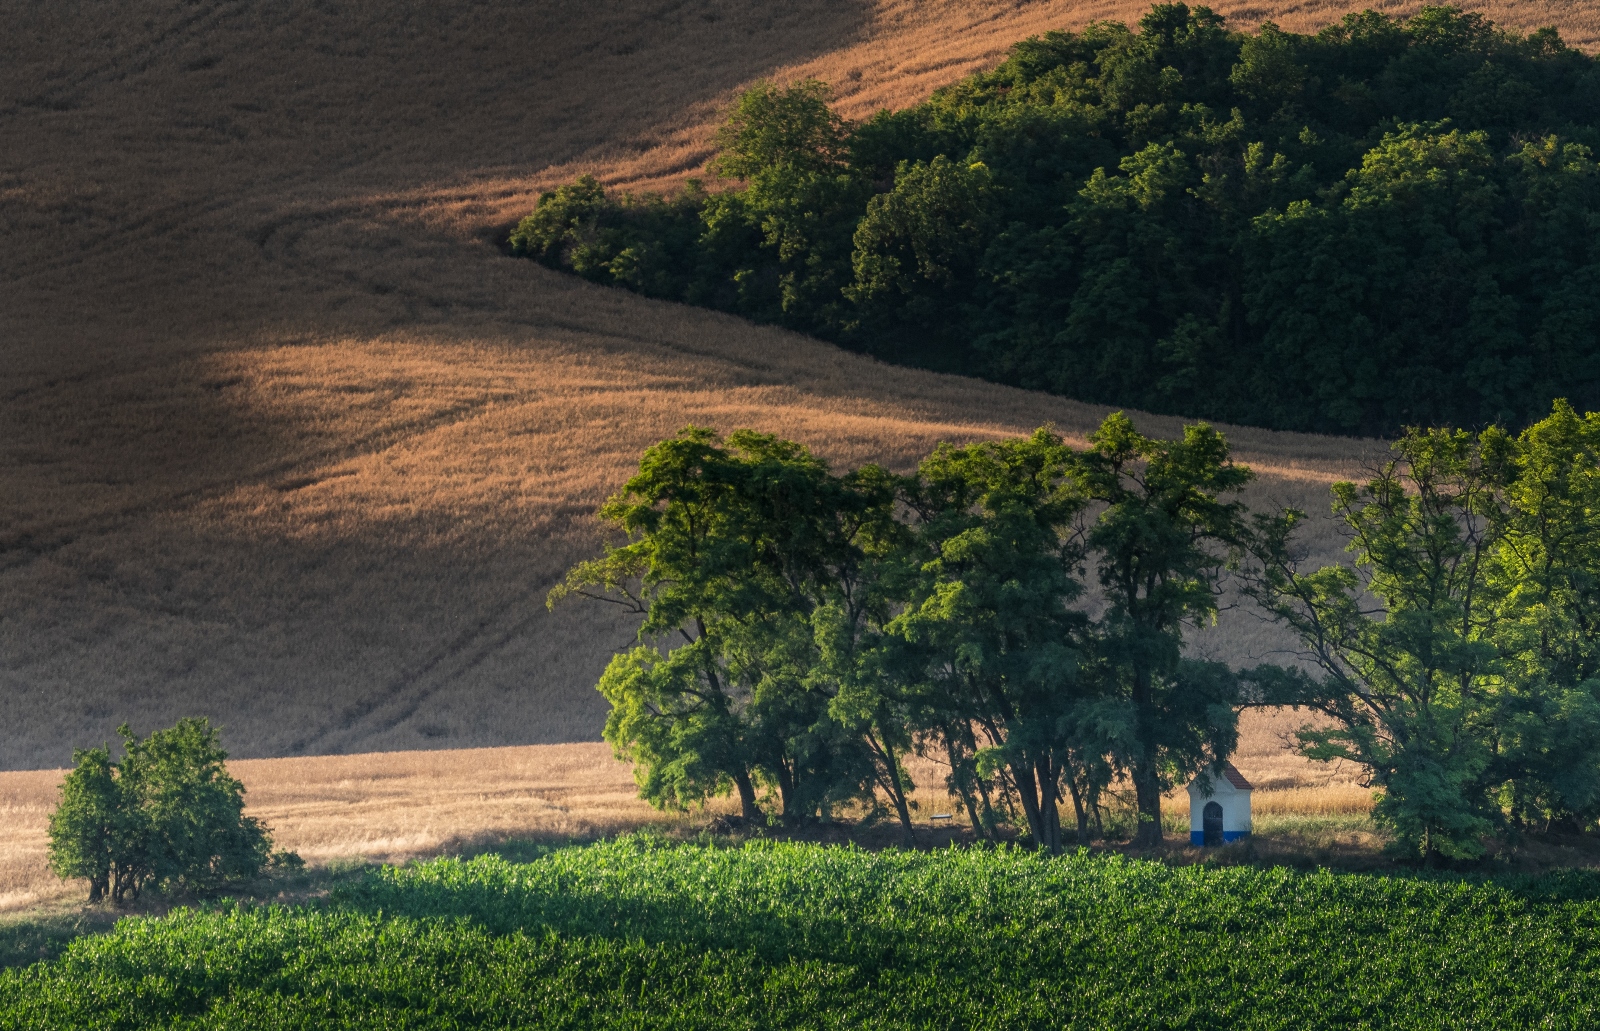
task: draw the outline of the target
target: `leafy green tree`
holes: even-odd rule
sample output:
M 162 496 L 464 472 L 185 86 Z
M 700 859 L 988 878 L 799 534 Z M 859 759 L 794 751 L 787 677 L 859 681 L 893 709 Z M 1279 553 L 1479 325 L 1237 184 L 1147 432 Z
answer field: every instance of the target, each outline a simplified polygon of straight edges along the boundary
M 1394 830 L 1401 845 L 1425 857 L 1469 858 L 1482 853 L 1480 839 L 1495 828 L 1498 816 L 1483 793 L 1481 781 L 1494 756 L 1482 733 L 1496 682 L 1505 671 L 1495 641 L 1500 602 L 1488 575 L 1501 534 L 1505 438 L 1492 432 L 1481 442 L 1461 431 L 1412 431 L 1394 445 L 1398 455 L 1364 486 L 1341 482 L 1334 487 L 1334 510 L 1349 527 L 1356 566 L 1335 565 L 1302 575 L 1284 544 L 1297 514 L 1263 522 L 1264 575 L 1251 591 L 1266 608 L 1296 631 L 1325 675 L 1324 697 L 1313 706 L 1334 719 L 1332 728 L 1299 732 L 1307 755 L 1324 760 L 1343 759 L 1358 764 L 1382 790 L 1374 815 Z
M 1247 705 L 1307 704 L 1333 720 L 1299 735 L 1307 756 L 1358 763 L 1382 792 L 1374 811 L 1402 847 L 1427 860 L 1480 855 L 1483 837 L 1538 825 L 1588 828 L 1600 815 L 1600 543 L 1592 515 L 1600 501 L 1600 414 L 1581 418 L 1565 403 L 1525 432 L 1411 431 L 1395 445 L 1398 456 L 1365 485 L 1336 484 L 1333 505 L 1349 527 L 1355 562 L 1302 573 L 1294 558 L 1299 512 L 1250 515 L 1235 495 L 1253 479 L 1214 428 L 1191 424 L 1177 441 L 1144 437 L 1121 412 L 1108 417 L 1080 453 L 1045 427 L 1027 438 L 939 447 L 904 480 L 871 466 L 837 477 L 799 444 L 741 430 L 726 440 L 694 427 L 646 452 L 639 474 L 603 510 L 629 541 L 576 568 L 551 599 L 594 589 L 643 615 L 645 645 L 613 660 L 599 686 L 613 705 L 605 736 L 636 768 L 642 794 L 659 805 L 688 806 L 736 786 L 749 816 L 759 816 L 762 787 L 786 823 L 811 820 L 848 801 L 891 807 L 914 845 L 906 751 L 938 755 L 977 835 L 996 841 L 1002 823 L 1021 825 L 1038 848 L 1062 847 L 1061 800 L 1071 798 L 1079 843 L 1089 841 L 1102 794 L 1120 774 L 1134 785 L 1140 845 L 1160 843 L 1161 795 L 1185 778 L 1206 779 L 1237 745 L 1237 712 Z M 1214 619 L 1225 574 L 1241 573 L 1246 594 L 1299 634 L 1320 676 L 1269 665 L 1243 671 L 1185 656 L 1185 633 Z M 1099 596 L 1084 596 L 1085 574 L 1098 580 Z
M 1263 564 L 1248 591 L 1299 635 L 1324 680 L 1304 697 L 1334 722 L 1330 728 L 1300 731 L 1303 748 L 1312 758 L 1354 761 L 1381 790 L 1374 814 L 1393 829 L 1399 846 L 1425 860 L 1481 856 L 1485 837 L 1532 825 L 1586 827 L 1600 817 L 1600 680 L 1597 669 L 1594 505 L 1600 456 L 1600 416 L 1580 417 L 1563 401 L 1549 417 L 1514 437 L 1494 427 L 1474 436 L 1463 431 L 1411 430 L 1394 445 L 1396 457 L 1365 485 L 1335 484 L 1333 507 L 1349 528 L 1355 565 L 1299 571 L 1290 539 L 1299 513 L 1260 518 L 1253 551 Z
M 1239 47 L 1238 60 L 1229 73 L 1229 81 L 1241 97 L 1261 107 L 1265 112 L 1275 113 L 1285 105 L 1294 103 L 1301 95 L 1309 74 L 1308 69 L 1300 62 L 1298 52 L 1304 44 L 1303 39 L 1281 31 L 1275 24 L 1268 22 L 1262 24 L 1257 34 L 1244 40 Z
M 1243 542 L 1247 526 L 1242 502 L 1220 500 L 1252 480 L 1251 470 L 1232 462 L 1226 439 L 1206 424 L 1186 426 L 1181 440 L 1157 440 L 1140 435 L 1125 414 L 1109 416 L 1090 439 L 1090 449 L 1074 459 L 1074 474 L 1084 497 L 1105 506 L 1087 535 L 1107 609 L 1095 624 L 1095 645 L 1120 695 L 1130 703 L 1133 728 L 1117 761 L 1129 771 L 1140 816 L 1136 842 L 1149 845 L 1162 841 L 1160 797 L 1180 778 L 1202 773 L 1227 758 L 1237 743 L 1237 706 L 1242 701 L 1238 679 L 1226 666 L 1183 658 L 1183 628 L 1215 617 L 1220 584 L 1231 550 Z
M 1150 400 L 1149 387 L 1171 377 L 1156 341 L 1176 333 L 1185 308 L 1193 307 L 1194 264 L 1206 250 L 1190 247 L 1180 228 L 1203 221 L 1183 215 L 1200 204 L 1191 191 L 1200 183 L 1197 170 L 1176 143 L 1151 143 L 1120 161 L 1116 175 L 1099 168 L 1087 179 L 1073 205 L 1072 234 L 1082 242 L 1082 271 L 1075 288 L 1070 309 L 1056 337 L 1058 362 L 1050 372 L 1049 387 L 1063 390 L 1075 379 L 1086 378 L 1097 384 L 1096 393 Z M 1184 322 L 1189 343 L 1206 341 L 1210 334 L 1205 316 Z M 1204 355 L 1194 355 L 1189 364 L 1203 363 Z
M 573 183 L 542 194 L 535 210 L 518 224 L 508 240 L 512 251 L 557 268 L 564 268 L 597 282 L 628 287 L 650 296 L 678 298 L 694 292 L 696 263 L 694 256 L 701 236 L 698 216 L 708 201 L 699 181 L 691 179 L 676 197 L 625 195 L 613 200 L 597 180 L 586 174 Z
M 1600 819 L 1600 526 L 1593 515 L 1600 510 L 1600 414 L 1579 415 L 1562 400 L 1549 417 L 1502 445 L 1508 452 L 1503 521 L 1486 576 L 1490 596 L 1500 601 L 1495 637 L 1504 672 L 1489 699 L 1492 759 L 1485 778 L 1496 803 L 1518 827 L 1539 823 L 1579 829 Z
M 643 796 L 659 806 L 693 805 L 730 788 L 737 789 L 745 818 L 761 817 L 757 787 L 770 785 L 788 822 L 803 820 L 872 791 L 875 758 L 854 726 L 843 725 L 829 710 L 833 697 L 818 650 L 823 609 L 858 627 L 869 591 L 859 582 L 867 549 L 894 496 L 874 469 L 834 478 L 823 463 L 797 444 L 749 431 L 735 432 L 724 444 L 711 430 L 692 428 L 647 450 L 637 473 L 600 514 L 629 537 L 627 543 L 609 549 L 604 558 L 576 566 L 550 602 L 575 593 L 621 603 L 642 616 L 641 646 L 614 659 L 598 685 L 613 706 L 604 734 L 623 757 L 634 759 Z M 827 627 L 830 645 L 838 644 L 838 626 Z
M 1265 343 L 1328 408 L 1346 408 L 1348 429 L 1370 431 L 1402 423 L 1436 423 L 1470 411 L 1472 421 L 1521 416 L 1507 391 L 1525 383 L 1529 371 L 1512 357 L 1522 346 L 1516 330 L 1516 301 L 1503 292 L 1492 269 L 1492 246 L 1499 233 L 1503 199 L 1487 132 L 1462 132 L 1447 124 L 1401 126 L 1363 156 L 1361 167 L 1348 172 L 1337 203 L 1321 210 L 1304 203 L 1257 222 L 1275 268 L 1270 279 L 1251 282 L 1257 319 L 1266 327 Z M 1465 400 L 1468 394 L 1478 397 L 1476 411 Z
M 1523 311 L 1534 320 L 1529 337 L 1533 355 L 1519 369 L 1521 391 L 1540 408 L 1552 397 L 1577 397 L 1590 408 L 1600 406 L 1600 399 L 1584 386 L 1600 379 L 1600 351 L 1573 344 L 1600 336 L 1600 167 L 1594 159 L 1593 146 L 1552 134 L 1527 142 L 1506 161 L 1507 194 L 1513 206 L 1508 217 L 1516 250 L 1510 263 L 1506 292 L 1525 299 Z M 1530 406 L 1515 413 L 1517 422 L 1541 413 Z
M 224 883 L 256 876 L 272 859 L 270 835 L 257 819 L 243 815 L 244 786 L 227 772 L 219 732 L 203 718 L 188 718 L 165 730 L 153 731 L 142 741 L 125 728 L 122 732 L 125 755 L 119 767 L 123 790 L 137 802 L 149 835 L 147 846 L 151 879 L 160 884 L 180 884 L 191 889 L 213 890 Z
M 910 530 L 894 516 L 902 482 L 877 466 L 867 466 L 839 478 L 845 503 L 836 510 L 830 531 L 835 539 L 811 616 L 815 655 L 808 685 L 828 697 L 829 716 L 861 746 L 869 762 L 873 786 L 886 797 L 900 823 L 906 845 L 916 846 L 910 795 L 915 786 L 901 760 L 923 727 L 919 680 L 904 677 L 898 640 L 887 626 L 899 608 L 904 586 L 913 575 L 914 552 Z
M 119 730 L 124 745 L 124 757 L 114 764 L 106 747 L 75 752 L 73 769 L 62 785 L 62 800 L 50 823 L 52 868 L 61 876 L 89 879 L 91 903 L 109 896 L 118 904 L 152 884 L 206 891 L 255 876 L 270 865 L 299 865 L 298 856 L 272 852 L 270 835 L 257 819 L 243 815 L 243 786 L 227 772 L 218 733 L 205 719 L 191 718 L 139 740 L 125 724 Z
M 726 269 L 732 284 L 719 288 L 744 314 L 822 333 L 837 328 L 840 293 L 848 281 L 851 234 L 871 189 L 848 165 L 846 124 L 827 106 L 828 87 L 812 79 L 785 88 L 763 81 L 741 93 L 729 118 L 718 132 L 719 154 L 711 166 L 720 177 L 743 181 L 744 189 L 711 196 L 702 213 L 702 246 Z
M 897 650 L 885 630 L 884 613 L 858 613 L 847 600 L 820 607 L 814 617 L 818 655 L 811 682 L 829 693 L 829 716 L 863 745 L 870 762 L 873 786 L 886 797 L 900 823 L 905 844 L 911 848 L 917 845 L 911 814 L 915 803 L 909 798 L 915 786 L 902 760 L 914 748 L 914 739 L 921 726 L 917 682 L 901 677 L 896 666 Z
M 692 428 L 645 451 L 639 471 L 601 510 L 601 516 L 629 537 L 626 544 L 608 549 L 604 558 L 576 566 L 550 596 L 551 604 L 572 593 L 616 603 L 643 616 L 640 639 L 682 637 L 682 644 L 663 655 L 660 647 L 646 644 L 612 660 L 598 686 L 613 706 L 604 734 L 622 758 L 635 760 L 642 796 L 656 805 L 685 806 L 735 786 L 745 819 L 758 817 L 749 691 L 729 667 L 723 635 L 737 626 L 733 604 L 755 608 L 765 601 L 744 576 L 757 564 L 754 549 L 734 511 L 738 496 L 737 458 L 720 447 L 712 431 Z
M 1055 434 L 1041 428 L 1032 437 L 955 447 L 941 444 L 923 464 L 907 499 L 915 517 L 921 572 L 909 590 L 905 609 L 886 627 L 910 646 L 901 660 L 913 667 L 903 678 L 925 683 L 924 724 L 944 736 L 951 762 L 953 785 L 975 812 L 982 775 L 998 771 L 1003 792 L 1018 801 L 1035 844 L 1057 850 L 1062 843 L 1058 802 L 1070 752 L 1062 743 L 1061 726 L 1079 692 L 1080 640 L 1087 619 L 1071 606 L 1082 590 L 1075 574 L 1084 556 L 1073 522 L 1086 503 L 1068 476 L 1071 452 Z
M 530 257 L 547 264 L 571 267 L 582 275 L 598 265 L 582 248 L 592 245 L 590 240 L 606 201 L 605 188 L 591 175 L 585 174 L 572 183 L 541 194 L 535 210 L 520 221 L 509 238 L 513 253 Z
M 855 281 L 842 291 L 853 304 L 860 331 L 869 334 L 873 353 L 901 357 L 893 352 L 941 346 L 950 327 L 960 324 L 960 307 L 971 286 L 991 230 L 993 182 L 988 167 L 980 162 L 962 164 L 938 155 L 930 162 L 902 163 L 897 170 L 892 191 L 872 197 L 854 232 L 852 262 Z M 916 355 L 919 364 L 939 365 L 938 354 Z
M 829 88 L 818 80 L 806 80 L 785 89 L 767 80 L 759 82 L 742 92 L 717 136 L 719 152 L 712 169 L 724 177 L 748 181 L 780 169 L 824 173 L 838 170 L 845 165 L 847 129 L 843 120 L 828 107 Z

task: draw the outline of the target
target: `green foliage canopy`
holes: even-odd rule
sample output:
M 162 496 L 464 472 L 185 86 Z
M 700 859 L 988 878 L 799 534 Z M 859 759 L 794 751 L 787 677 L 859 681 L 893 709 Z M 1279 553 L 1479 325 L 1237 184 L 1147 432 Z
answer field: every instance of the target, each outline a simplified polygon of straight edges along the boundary
M 1223 435 L 1203 424 L 1186 427 L 1181 440 L 1155 440 L 1139 434 L 1124 414 L 1108 416 L 1077 461 L 1078 479 L 1087 498 L 1105 505 L 1087 539 L 1097 559 L 1098 579 L 1107 604 L 1095 637 L 1104 670 L 1131 705 L 1131 738 L 1119 748 L 1119 762 L 1128 770 L 1137 795 L 1142 842 L 1160 841 L 1160 796 L 1179 782 L 1218 767 L 1236 747 L 1240 684 L 1226 665 L 1183 657 L 1184 625 L 1203 625 L 1215 615 L 1226 550 L 1245 540 L 1244 504 L 1220 498 L 1241 489 L 1254 477 L 1250 469 L 1233 463 Z
M 1000 67 L 946 87 L 922 105 L 849 124 L 830 112 L 822 84 L 756 85 L 735 104 L 713 165 L 728 187 L 711 193 L 694 184 L 677 198 L 611 198 L 590 178 L 548 193 L 512 236 L 513 250 L 593 279 L 811 332 L 890 361 L 965 372 L 1087 400 L 1286 429 L 1389 435 L 1406 425 L 1530 425 L 1561 395 L 1585 409 L 1600 408 L 1600 66 L 1547 29 L 1522 37 L 1452 7 L 1426 7 L 1408 20 L 1365 11 L 1309 37 L 1264 24 L 1255 34 L 1231 31 L 1208 8 L 1158 4 L 1132 29 L 1109 22 L 1020 41 Z
M 75 751 L 73 768 L 62 784 L 62 799 L 50 822 L 50 864 L 59 877 L 88 879 L 91 903 L 109 897 L 118 904 L 152 884 L 204 891 L 256 875 L 271 862 L 296 863 L 298 858 L 286 853 L 272 854 L 270 835 L 257 819 L 243 815 L 243 786 L 227 772 L 218 733 L 205 719 L 192 718 L 140 740 L 125 724 L 119 728 L 125 756 L 114 764 L 106 747 Z
M 1055 851 L 1064 844 L 1058 802 L 1070 796 L 1081 843 L 1098 817 L 1101 795 L 1118 771 L 1134 774 L 1146 833 L 1159 841 L 1161 791 L 1224 760 L 1234 746 L 1239 677 L 1224 666 L 1181 659 L 1183 625 L 1212 613 L 1225 556 L 1215 548 L 1238 538 L 1239 507 L 1218 498 L 1249 481 L 1219 434 L 1202 424 L 1176 442 L 1145 439 L 1120 415 L 1111 416 L 1081 455 L 1044 427 L 1028 438 L 938 447 L 911 477 L 895 477 L 872 465 L 838 476 L 798 444 L 743 430 L 726 439 L 694 426 L 646 451 L 637 474 L 600 512 L 627 539 L 573 570 L 549 600 L 577 593 L 623 605 L 642 616 L 641 645 L 613 659 L 597 686 L 612 706 L 604 734 L 622 758 L 634 760 L 642 795 L 657 805 L 683 807 L 736 788 L 747 820 L 764 816 L 757 789 L 771 788 L 785 823 L 825 818 L 836 804 L 884 798 L 914 842 L 903 756 L 910 748 L 939 755 L 978 835 L 994 839 L 999 824 L 1018 818 L 1035 844 Z M 1091 555 L 1113 605 L 1099 621 L 1087 616 L 1082 581 Z
M 951 766 L 951 779 L 981 835 L 994 836 L 993 794 L 1016 799 L 1033 841 L 1054 849 L 1062 844 L 1057 804 L 1063 777 L 1081 782 L 1085 773 L 1061 727 L 1089 688 L 1081 676 L 1086 618 L 1072 607 L 1083 590 L 1078 577 L 1085 553 L 1073 524 L 1087 502 L 1068 477 L 1071 452 L 1056 435 L 1043 428 L 1029 438 L 937 448 L 907 485 L 907 505 L 915 515 L 916 575 L 899 595 L 904 608 L 887 629 L 898 639 L 900 674 L 919 686 L 921 729 L 941 746 Z
M 886 474 L 872 466 L 838 478 L 799 444 L 743 430 L 723 442 L 710 430 L 692 427 L 646 451 L 638 472 L 600 513 L 629 539 L 602 558 L 576 566 L 550 601 L 578 592 L 622 604 L 643 615 L 640 646 L 613 659 L 598 685 L 613 706 L 604 733 L 622 756 L 636 760 L 642 795 L 660 806 L 682 806 L 734 787 L 746 818 L 758 818 L 757 789 L 764 784 L 776 789 L 785 820 L 807 819 L 843 802 L 866 795 L 877 778 L 902 779 L 881 738 L 900 735 L 874 718 L 843 723 L 829 713 L 853 646 L 840 638 L 858 636 L 874 612 L 874 557 L 892 528 L 893 487 Z
M 1299 634 L 1325 678 L 1307 698 L 1334 721 L 1331 728 L 1300 733 L 1309 756 L 1354 761 L 1383 789 L 1374 813 L 1396 831 L 1401 844 L 1428 856 L 1468 858 L 1481 854 L 1485 836 L 1558 823 L 1581 829 L 1600 819 L 1600 678 L 1596 674 L 1600 628 L 1594 621 L 1600 416 L 1580 417 L 1562 401 L 1548 418 L 1515 436 L 1493 428 L 1476 435 L 1460 431 L 1410 431 L 1394 445 L 1397 456 L 1364 485 L 1335 484 L 1333 508 L 1348 526 L 1355 565 L 1300 572 L 1289 540 L 1299 513 L 1258 517 L 1255 554 L 1264 560 L 1248 591 Z
M 1429 861 L 1481 856 L 1485 840 L 1555 826 L 1584 831 L 1600 822 L 1600 414 L 1581 417 L 1565 402 L 1527 431 L 1410 430 L 1367 484 L 1336 483 L 1332 508 L 1347 525 L 1354 562 L 1304 572 L 1297 561 L 1298 511 L 1250 513 L 1234 495 L 1253 479 L 1215 429 L 1197 423 L 1173 441 L 1145 437 L 1116 412 L 1077 451 L 1046 427 L 1025 438 L 937 446 L 912 475 L 896 477 L 873 465 L 839 476 L 802 446 L 769 435 L 690 428 L 646 451 L 638 474 L 601 511 L 627 540 L 574 569 L 550 602 L 575 592 L 625 605 L 642 616 L 641 646 L 614 658 L 598 686 L 613 705 L 605 733 L 621 757 L 635 760 L 642 795 L 660 806 L 686 807 L 736 787 L 745 817 L 805 823 L 853 801 L 892 811 L 915 842 L 903 755 L 913 750 L 947 765 L 947 786 L 982 839 L 1012 823 L 1040 848 L 1063 848 L 1061 802 L 1071 799 L 1079 844 L 1089 841 L 1108 787 L 1120 776 L 1133 784 L 1140 844 L 1160 842 L 1162 794 L 1191 777 L 1206 782 L 1237 746 L 1237 713 L 1248 705 L 1309 705 L 1332 720 L 1299 736 L 1308 757 L 1356 763 L 1380 790 L 1374 812 L 1401 848 Z M 1267 614 L 1296 632 L 1319 675 L 1269 664 L 1243 670 L 1194 658 L 1185 648 L 1214 618 L 1228 577 Z

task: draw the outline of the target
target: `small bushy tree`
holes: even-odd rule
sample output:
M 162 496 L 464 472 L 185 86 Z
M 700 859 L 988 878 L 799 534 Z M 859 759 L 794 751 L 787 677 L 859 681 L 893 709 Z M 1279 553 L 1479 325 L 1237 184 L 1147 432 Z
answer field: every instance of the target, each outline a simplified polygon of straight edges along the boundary
M 269 865 L 299 865 L 293 853 L 272 853 L 269 832 L 257 819 L 243 815 L 243 784 L 227 773 L 218 731 L 202 718 L 189 718 L 140 740 L 125 723 L 118 732 L 123 739 L 124 757 L 114 764 L 106 747 L 75 751 L 74 768 L 62 784 L 62 799 L 49 824 L 51 868 L 62 878 L 88 879 L 91 903 L 109 897 L 118 904 L 153 884 L 207 891 L 256 876 Z

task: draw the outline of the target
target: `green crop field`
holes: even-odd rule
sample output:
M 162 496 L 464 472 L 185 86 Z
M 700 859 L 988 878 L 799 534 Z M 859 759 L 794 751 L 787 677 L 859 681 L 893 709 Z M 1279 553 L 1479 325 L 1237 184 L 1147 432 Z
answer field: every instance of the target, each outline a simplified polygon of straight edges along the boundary
M 1422 1028 L 1593 1027 L 1600 1018 L 1600 878 L 1589 872 L 1511 879 L 1373 876 L 1251 868 L 1174 867 L 1086 854 L 1054 858 L 1018 851 L 873 852 L 811 845 L 671 846 L 632 838 L 551 853 L 521 865 L 493 856 L 379 870 L 308 908 L 223 906 L 122 922 L 110 934 L 77 940 L 60 960 L 0 974 L 0 1027 L 142 1028 L 787 1027 L 1025 1028 Z

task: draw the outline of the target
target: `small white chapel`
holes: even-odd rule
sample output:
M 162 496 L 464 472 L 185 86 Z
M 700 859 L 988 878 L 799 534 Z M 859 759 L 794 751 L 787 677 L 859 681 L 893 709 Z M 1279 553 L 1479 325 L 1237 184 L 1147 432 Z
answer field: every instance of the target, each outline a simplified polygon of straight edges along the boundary
M 1220 770 L 1212 769 L 1210 779 L 1211 794 L 1202 794 L 1201 779 L 1197 778 L 1188 785 L 1191 814 L 1191 845 L 1202 847 L 1215 847 L 1246 837 L 1251 833 L 1251 785 L 1231 763 L 1224 763 Z

